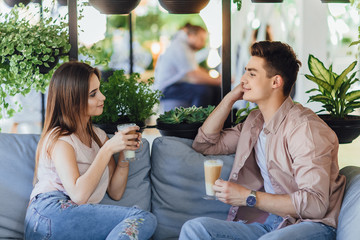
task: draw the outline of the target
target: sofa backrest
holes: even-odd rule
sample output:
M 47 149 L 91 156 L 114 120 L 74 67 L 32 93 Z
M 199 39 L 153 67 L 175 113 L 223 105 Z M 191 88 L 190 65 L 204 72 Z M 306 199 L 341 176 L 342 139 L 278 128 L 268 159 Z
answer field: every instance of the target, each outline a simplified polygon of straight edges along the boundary
M 8 239 L 13 238 L 22 239 L 23 235 L 25 214 L 32 188 L 34 169 L 34 162 L 37 143 L 39 139 L 39 135 L 35 135 L 31 134 L 27 135 L 13 134 L 7 134 L 1 133 L 0 136 L 0 238 Z
M 11 239 L 9 238 L 19 239 L 23 238 L 24 221 L 29 198 L 33 187 L 32 184 L 34 168 L 34 162 L 36 149 L 39 139 L 39 135 L 29 134 L 10 134 L 0 133 L 0 238 Z M 131 206 L 136 205 L 145 210 L 150 210 L 151 189 L 149 176 L 150 172 L 150 155 L 149 144 L 147 140 L 143 138 L 143 147 L 136 151 L 137 158 L 142 159 L 130 163 L 129 176 L 127 186 L 123 198 L 119 201 L 113 201 L 106 195 L 101 203 L 108 204 L 126 206 Z M 117 160 L 117 155 L 114 156 Z
M 155 139 L 152 145 L 151 159 L 152 201 L 152 212 L 157 218 L 158 222 L 158 226 L 153 237 L 155 240 L 160 239 L 178 239 L 179 234 L 182 226 L 187 220 L 197 217 L 204 216 L 212 217 L 225 220 L 230 206 L 216 200 L 205 200 L 201 197 L 205 195 L 204 173 L 203 162 L 205 158 L 222 159 L 224 162 L 221 177 L 227 180 L 230 173 L 234 158 L 234 155 L 205 156 L 195 151 L 191 146 L 193 141 L 189 139 L 173 137 L 160 137 Z
M 346 187 L 344 196 L 338 221 L 337 236 L 337 240 L 341 240 L 360 239 L 360 230 L 359 226 L 360 220 L 360 167 L 350 166 L 346 166 L 340 170 L 340 174 L 345 175 L 346 177 Z

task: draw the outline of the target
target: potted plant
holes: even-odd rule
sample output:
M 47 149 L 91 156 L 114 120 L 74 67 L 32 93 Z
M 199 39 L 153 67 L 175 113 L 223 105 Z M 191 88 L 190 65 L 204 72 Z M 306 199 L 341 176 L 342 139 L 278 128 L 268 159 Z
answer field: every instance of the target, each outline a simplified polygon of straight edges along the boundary
M 100 88 L 100 91 L 105 95 L 106 99 L 102 115 L 93 118 L 93 122 L 108 133 L 115 133 L 117 124 L 130 122 L 135 123 L 144 131 L 145 125 L 145 120 L 154 114 L 154 106 L 159 103 L 159 99 L 161 96 L 161 91 L 152 89 L 151 87 L 153 83 L 153 78 L 146 80 L 140 80 L 140 75 L 136 73 L 126 76 L 123 70 L 115 70 L 113 74 L 106 81 L 102 81 Z
M 188 14 L 199 13 L 209 2 L 209 0 L 159 0 L 160 5 L 170 13 L 173 14 Z
M 19 4 L 21 3 L 25 5 L 26 5 L 31 2 L 29 1 L 31 0 L 4 0 L 5 3 L 10 7 L 14 7 L 14 6 Z
M 309 55 L 308 64 L 309 69 L 312 75 L 306 74 L 305 77 L 317 84 L 317 88 L 311 89 L 305 93 L 316 92 L 320 94 L 310 96 L 308 102 L 319 102 L 323 104 L 323 109 L 317 113 L 326 111 L 330 114 L 319 115 L 335 132 L 337 135 L 340 143 L 351 143 L 360 133 L 360 116 L 348 115 L 356 109 L 360 107 L 360 90 L 351 91 L 351 87 L 360 80 L 356 78 L 356 71 L 349 76 L 348 75 L 355 67 L 358 61 L 355 61 L 348 66 L 340 75 L 333 72 L 332 65 L 327 69 L 322 62 L 312 55 Z
M 126 14 L 130 13 L 133 9 L 135 9 L 140 2 L 140 0 L 89 0 L 90 5 L 91 5 L 100 11 L 101 13 L 106 14 Z
M 163 136 L 174 136 L 192 139 L 194 139 L 198 131 L 198 129 L 203 123 L 213 110 L 214 110 L 215 106 L 210 105 L 206 108 L 193 106 L 193 107 L 186 108 L 182 107 L 176 108 L 159 115 L 159 117 L 157 120 L 157 127 Z
M 247 117 L 250 113 L 252 111 L 259 108 L 258 107 L 258 106 L 251 108 L 249 102 L 247 102 L 245 107 L 240 109 L 235 113 L 236 119 L 234 123 L 234 125 L 236 125 L 245 121 Z
M 53 71 L 52 69 L 57 63 L 60 58 L 66 60 L 70 47 L 67 29 L 68 25 L 64 18 L 59 19 L 49 18 L 44 18 L 36 23 L 32 23 L 27 19 L 20 16 L 20 9 L 29 12 L 29 6 L 25 7 L 22 3 L 12 8 L 9 13 L 0 15 L 3 20 L 0 23 L 0 80 L 4 86 L 0 88 L 0 111 L 5 109 L 10 117 L 15 112 L 8 102 L 7 96 L 14 96 L 18 94 L 26 95 L 32 89 L 39 90 L 43 92 L 48 85 Z M 26 15 L 32 19 L 36 19 L 32 12 Z M 50 11 L 47 7 L 44 12 Z

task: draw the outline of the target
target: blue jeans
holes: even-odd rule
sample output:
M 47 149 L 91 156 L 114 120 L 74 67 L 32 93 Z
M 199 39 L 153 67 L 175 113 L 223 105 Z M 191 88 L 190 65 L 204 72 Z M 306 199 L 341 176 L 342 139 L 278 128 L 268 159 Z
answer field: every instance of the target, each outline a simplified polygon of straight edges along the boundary
M 196 218 L 188 221 L 182 227 L 179 240 L 217 239 L 220 240 L 244 240 L 242 239 L 251 240 L 280 240 L 284 239 L 299 240 L 309 239 L 324 240 L 336 239 L 336 229 L 321 223 L 309 222 L 304 222 L 288 226 L 277 230 L 278 225 L 282 222 L 282 218 L 276 215 L 270 214 L 265 223 L 264 224 L 256 223 L 246 224 L 242 222 L 234 222 L 221 220 L 205 217 Z
M 55 191 L 37 195 L 28 207 L 25 219 L 25 239 L 33 240 L 42 239 L 72 239 L 76 240 L 85 239 L 128 239 L 135 240 L 150 239 L 155 230 L 157 225 L 157 220 L 153 214 L 134 207 L 133 208 L 112 205 L 90 204 L 78 205 L 71 201 L 69 197 L 60 191 Z

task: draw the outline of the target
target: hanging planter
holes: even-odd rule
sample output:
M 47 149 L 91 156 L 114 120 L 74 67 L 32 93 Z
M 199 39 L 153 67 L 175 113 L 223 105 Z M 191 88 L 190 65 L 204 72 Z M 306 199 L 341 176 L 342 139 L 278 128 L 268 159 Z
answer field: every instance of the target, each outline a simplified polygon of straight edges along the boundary
M 350 3 L 350 1 L 348 0 L 321 0 L 322 3 Z
M 284 1 L 282 0 L 252 0 L 253 3 L 281 3 Z
M 57 0 L 59 6 L 67 6 L 67 0 Z
M 159 0 L 160 5 L 170 13 L 173 14 L 190 14 L 199 13 L 209 2 L 209 0 Z
M 22 4 L 26 5 L 30 3 L 30 0 L 4 0 L 5 3 L 10 7 L 14 7 L 14 6 L 19 4 L 20 3 L 24 3 Z
M 98 10 L 103 14 L 126 14 L 130 13 L 133 9 L 135 9 L 140 2 L 140 0 L 89 0 L 90 5 L 91 5 Z

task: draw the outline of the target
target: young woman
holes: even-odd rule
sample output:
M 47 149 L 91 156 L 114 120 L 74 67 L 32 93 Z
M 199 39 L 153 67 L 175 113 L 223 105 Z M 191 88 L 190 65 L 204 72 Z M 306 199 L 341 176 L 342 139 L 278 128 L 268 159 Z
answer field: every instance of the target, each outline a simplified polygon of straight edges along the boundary
M 126 207 L 103 205 L 98 204 L 107 192 L 109 196 L 115 200 L 119 200 L 125 191 L 129 169 L 129 162 L 122 162 L 124 150 L 135 150 L 139 148 L 141 134 L 126 134 L 134 130 L 138 130 L 138 126 L 130 127 L 116 134 L 109 140 L 104 131 L 91 125 L 91 117 L 99 115 L 103 112 L 103 106 L 105 98 L 100 91 L 100 74 L 98 70 L 84 63 L 76 62 L 69 62 L 61 65 L 55 72 L 50 82 L 47 105 L 46 117 L 43 132 L 37 148 L 34 180 L 35 186 L 31 195 L 25 221 L 25 239 L 149 239 L 154 232 L 157 224 L 155 217 L 150 213 L 134 207 L 130 208 Z M 112 156 L 116 152 L 120 153 L 117 165 Z

